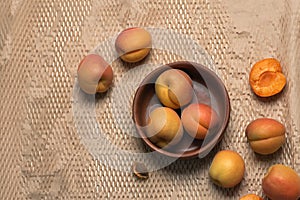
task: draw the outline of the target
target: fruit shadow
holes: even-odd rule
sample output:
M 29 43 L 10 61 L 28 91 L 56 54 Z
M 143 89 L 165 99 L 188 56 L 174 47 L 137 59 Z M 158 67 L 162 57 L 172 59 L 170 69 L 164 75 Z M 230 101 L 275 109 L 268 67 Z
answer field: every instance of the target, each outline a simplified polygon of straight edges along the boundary
M 101 93 L 96 93 L 95 96 L 95 100 L 96 102 L 104 99 L 105 97 L 106 99 L 109 94 L 110 93 L 111 93 L 110 89 L 105 92 Z
M 260 162 L 269 163 L 267 164 L 271 163 L 274 163 L 275 165 L 274 161 L 281 160 L 282 160 L 283 150 L 281 147 L 280 149 L 275 152 L 272 154 L 267 155 L 263 155 L 253 152 L 254 155 L 256 160 Z
M 233 199 L 235 198 L 237 193 L 239 193 L 239 192 L 244 186 L 242 185 L 243 181 L 243 179 L 240 183 L 235 186 L 231 188 L 223 188 L 211 182 L 210 181 L 210 185 L 214 190 L 214 192 L 220 194 L 215 196 L 217 196 L 228 197 L 226 198 L 231 197 Z
M 269 97 L 261 97 L 257 95 L 256 96 L 253 92 L 253 96 L 256 97 L 254 98 L 260 101 L 261 102 L 266 103 L 279 101 L 277 100 L 279 99 L 286 95 L 285 93 L 287 92 L 286 89 L 277 94 Z M 287 87 L 286 85 L 285 87 Z
M 122 58 L 118 58 L 116 61 L 117 66 L 122 66 L 122 69 L 123 67 L 126 71 L 132 69 L 132 68 L 140 66 L 144 64 L 149 63 L 149 61 L 151 58 L 151 53 L 150 51 L 149 55 L 148 55 L 143 59 L 140 61 L 131 63 L 123 61 L 123 60 L 120 59 Z
M 86 103 L 94 103 L 96 100 L 96 102 L 105 98 L 109 94 L 111 89 L 108 89 L 106 92 L 93 94 L 89 94 L 85 92 L 80 88 L 79 89 L 77 95 L 76 93 L 76 98 L 80 98 L 79 99 L 78 101 Z
M 172 173 L 176 176 L 177 175 L 183 175 L 183 176 L 191 174 L 197 173 L 203 170 L 207 171 L 207 177 L 210 164 L 212 161 L 215 155 L 219 150 L 220 148 L 220 144 L 218 144 L 203 158 L 196 157 L 192 158 L 180 158 L 176 160 L 169 165 L 162 169 L 161 170 Z

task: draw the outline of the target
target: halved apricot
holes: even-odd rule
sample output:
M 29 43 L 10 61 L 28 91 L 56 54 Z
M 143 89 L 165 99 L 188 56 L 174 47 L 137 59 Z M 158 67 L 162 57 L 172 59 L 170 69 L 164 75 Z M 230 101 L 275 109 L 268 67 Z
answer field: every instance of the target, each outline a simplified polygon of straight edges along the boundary
M 286 78 L 284 74 L 282 73 L 282 69 L 279 61 L 273 58 L 268 58 L 261 60 L 254 64 L 250 72 L 249 81 L 252 89 L 255 94 L 261 97 L 267 97 L 272 96 L 281 92 L 286 84 Z

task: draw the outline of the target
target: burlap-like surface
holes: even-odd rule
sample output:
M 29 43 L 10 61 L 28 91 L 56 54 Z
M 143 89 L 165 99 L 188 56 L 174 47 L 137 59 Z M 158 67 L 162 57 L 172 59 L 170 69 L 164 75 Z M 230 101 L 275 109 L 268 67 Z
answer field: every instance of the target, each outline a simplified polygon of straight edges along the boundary
M 263 1 L 215 0 L 167 0 L 130 0 L 68 1 L 1 0 L 0 13 L 0 121 L 1 127 L 0 154 L 0 199 L 237 199 L 242 195 L 249 193 L 256 193 L 263 196 L 261 188 L 261 179 L 270 165 L 277 163 L 289 165 L 300 174 L 299 98 L 300 68 L 300 3 L 296 0 Z M 133 161 L 127 156 L 117 156 L 112 160 L 113 154 L 101 154 L 102 150 L 106 152 L 111 148 L 88 144 L 79 132 L 83 129 L 93 138 L 94 126 L 87 121 L 85 111 L 79 112 L 75 109 L 79 101 L 76 97 L 76 72 L 78 64 L 84 55 L 92 51 L 102 52 L 107 57 L 112 56 L 107 42 L 123 29 L 132 26 L 139 26 L 172 31 L 181 35 L 186 35 L 207 51 L 215 65 L 208 66 L 216 71 L 227 87 L 230 97 L 232 109 L 230 123 L 222 141 L 205 159 L 181 160 L 161 169 L 151 172 L 148 180 L 142 181 L 135 178 L 130 171 L 124 170 Z M 117 59 L 112 65 L 115 73 L 114 85 L 109 92 L 86 101 L 85 106 L 95 106 L 94 112 L 99 127 L 107 140 L 113 145 L 127 152 L 148 152 L 141 141 L 128 133 L 134 131 L 128 118 L 134 91 L 144 75 L 162 63 L 172 62 L 183 59 L 188 45 L 175 38 L 170 48 L 175 49 L 179 55 L 159 49 L 154 49 L 149 57 L 142 64 L 153 63 L 157 65 L 135 71 L 135 66 L 124 64 Z M 258 98 L 251 92 L 248 82 L 248 76 L 252 63 L 266 57 L 277 57 L 281 62 L 289 83 L 282 94 L 266 101 Z M 259 117 L 272 117 L 284 123 L 287 129 L 287 140 L 282 149 L 270 156 L 259 156 L 253 153 L 248 144 L 244 133 L 247 123 Z M 208 176 L 208 168 L 215 153 L 222 149 L 231 149 L 237 151 L 244 157 L 246 165 L 246 173 L 241 184 L 232 189 L 222 189 L 212 184 Z M 161 43 L 169 48 L 171 44 Z M 195 60 L 202 59 L 200 54 Z

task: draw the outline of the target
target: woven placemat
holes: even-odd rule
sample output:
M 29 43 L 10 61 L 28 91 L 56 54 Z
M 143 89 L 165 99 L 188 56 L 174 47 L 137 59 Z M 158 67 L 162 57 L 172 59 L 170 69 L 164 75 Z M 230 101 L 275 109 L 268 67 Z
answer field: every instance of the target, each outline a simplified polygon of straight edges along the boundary
M 261 179 L 271 164 L 279 163 L 289 165 L 300 174 L 300 138 L 299 134 L 300 122 L 299 116 L 300 52 L 300 3 L 296 0 L 263 1 L 213 0 L 128 0 L 70 1 L 46 0 L 42 1 L 2 0 L 0 8 L 0 98 L 1 147 L 0 192 L 1 199 L 237 199 L 246 193 L 255 193 L 264 197 L 261 187 Z M 148 151 L 140 139 L 133 137 L 136 133 L 131 118 L 131 108 L 134 92 L 145 75 L 161 65 L 179 60 L 188 60 L 200 62 L 216 72 L 228 89 L 232 108 L 230 122 L 223 139 L 209 155 L 202 159 L 178 160 L 164 167 L 151 172 L 148 180 L 142 181 L 136 178 L 129 169 L 132 162 L 136 160 L 151 163 L 161 164 L 160 159 L 144 156 Z M 114 82 L 112 87 L 107 93 L 91 97 L 87 97 L 78 90 L 76 73 L 78 65 L 83 56 L 91 52 L 99 53 L 111 63 L 114 71 Z M 278 57 L 289 82 L 282 94 L 263 102 L 253 94 L 248 83 L 248 75 L 253 63 L 265 57 Z M 269 156 L 257 156 L 250 148 L 244 133 L 248 123 L 259 117 L 269 117 L 277 119 L 285 124 L 287 131 L 287 141 L 279 151 Z M 147 59 L 136 65 L 126 64 L 117 59 L 112 47 L 114 39 L 121 30 L 133 26 L 141 26 L 149 30 L 155 38 L 154 47 Z M 215 153 L 223 149 L 233 149 L 242 155 L 246 164 L 246 173 L 240 185 L 231 189 L 222 189 L 216 186 L 209 180 L 208 169 Z

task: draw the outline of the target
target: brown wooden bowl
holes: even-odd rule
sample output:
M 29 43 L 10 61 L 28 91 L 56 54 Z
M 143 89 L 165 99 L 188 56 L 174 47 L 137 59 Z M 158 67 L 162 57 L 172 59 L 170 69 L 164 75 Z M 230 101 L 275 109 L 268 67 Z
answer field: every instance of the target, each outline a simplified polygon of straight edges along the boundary
M 181 158 L 205 157 L 221 139 L 229 121 L 230 113 L 230 102 L 227 91 L 222 81 L 214 72 L 200 64 L 185 61 L 181 61 L 168 64 L 158 68 L 153 71 L 148 75 L 144 79 L 137 90 L 133 102 L 133 118 L 138 133 L 147 146 L 148 146 L 153 150 L 170 157 Z M 180 69 L 187 73 L 192 78 L 195 95 L 191 103 L 204 103 L 210 105 L 218 114 L 220 121 L 219 125 L 210 132 L 204 140 L 194 139 L 185 132 L 181 141 L 177 144 L 170 148 L 161 148 L 157 146 L 148 139 L 144 129 L 142 128 L 146 126 L 150 110 L 154 108 L 162 105 L 156 96 L 155 91 L 155 81 L 161 73 L 171 68 Z M 180 115 L 182 108 L 175 111 Z

